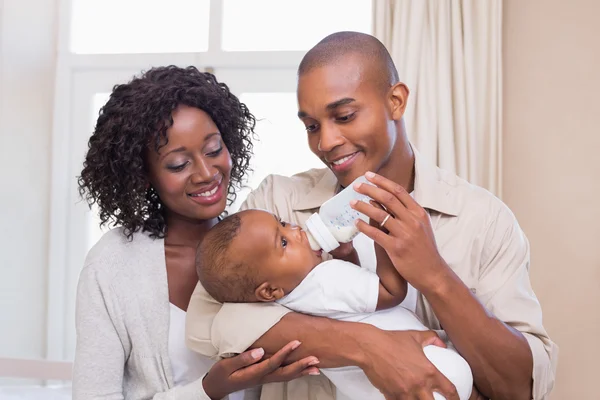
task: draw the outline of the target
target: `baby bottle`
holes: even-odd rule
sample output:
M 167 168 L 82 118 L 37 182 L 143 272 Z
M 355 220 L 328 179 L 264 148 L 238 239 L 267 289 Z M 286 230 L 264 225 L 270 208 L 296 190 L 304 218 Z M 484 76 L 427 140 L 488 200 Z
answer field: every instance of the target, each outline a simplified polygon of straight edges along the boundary
M 364 183 L 371 184 L 363 175 L 335 196 L 322 204 L 318 213 L 314 213 L 306 222 L 306 232 L 311 248 L 316 251 L 320 249 L 326 252 L 330 252 L 340 246 L 340 243 L 344 243 L 352 241 L 359 232 L 355 225 L 355 221 L 359 218 L 368 223 L 370 218 L 350 207 L 350 200 L 368 201 L 371 199 L 367 196 L 356 192 L 353 187 L 357 183 Z

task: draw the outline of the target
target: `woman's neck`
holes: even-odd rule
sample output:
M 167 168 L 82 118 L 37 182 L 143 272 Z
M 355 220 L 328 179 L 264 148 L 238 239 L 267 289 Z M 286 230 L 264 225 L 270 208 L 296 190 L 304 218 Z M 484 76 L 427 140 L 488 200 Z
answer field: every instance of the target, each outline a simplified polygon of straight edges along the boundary
M 171 245 L 196 247 L 210 229 L 218 223 L 218 218 L 214 218 L 207 220 L 194 220 L 177 215 L 168 213 L 166 216 L 166 224 L 165 243 Z

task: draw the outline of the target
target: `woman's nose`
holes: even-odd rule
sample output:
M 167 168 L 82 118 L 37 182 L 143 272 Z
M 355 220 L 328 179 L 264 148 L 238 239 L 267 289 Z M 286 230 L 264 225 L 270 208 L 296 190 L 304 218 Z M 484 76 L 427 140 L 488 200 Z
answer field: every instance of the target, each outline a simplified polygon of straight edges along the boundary
M 212 181 L 217 173 L 204 159 L 196 163 L 195 169 L 191 175 L 191 179 L 193 183 L 202 183 Z

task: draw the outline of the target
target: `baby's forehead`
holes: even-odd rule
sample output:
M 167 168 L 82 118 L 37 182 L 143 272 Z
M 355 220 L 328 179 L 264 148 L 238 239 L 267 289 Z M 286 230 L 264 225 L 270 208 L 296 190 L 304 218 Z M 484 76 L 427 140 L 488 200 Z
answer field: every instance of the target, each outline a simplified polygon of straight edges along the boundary
M 251 209 L 245 210 L 239 213 L 242 222 L 249 222 L 249 226 L 257 223 L 262 224 L 271 224 L 276 222 L 280 219 L 272 213 L 261 209 Z
M 244 240 L 251 240 L 254 242 L 264 240 L 269 237 L 273 238 L 277 231 L 279 225 L 277 217 L 268 212 L 260 210 L 248 210 L 241 215 L 241 228 L 238 236 L 242 236 Z
M 275 238 L 277 234 L 276 229 L 273 229 L 272 224 L 259 223 L 260 221 L 250 216 L 241 216 L 241 224 L 240 229 L 228 248 L 228 256 L 233 260 L 247 262 L 251 260 L 256 260 L 271 253 L 275 246 Z

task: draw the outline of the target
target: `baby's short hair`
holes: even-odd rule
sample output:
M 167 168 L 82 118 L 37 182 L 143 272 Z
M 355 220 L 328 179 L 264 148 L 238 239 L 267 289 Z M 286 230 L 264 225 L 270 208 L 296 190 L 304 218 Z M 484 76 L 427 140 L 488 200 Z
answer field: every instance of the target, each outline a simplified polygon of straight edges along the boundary
M 241 230 L 242 218 L 236 214 L 232 214 L 218 223 L 207 233 L 197 249 L 195 263 L 199 280 L 207 292 L 216 300 L 220 302 L 255 302 L 254 292 L 257 285 L 251 266 L 246 260 L 240 261 L 233 259 L 231 252 L 231 245 Z

